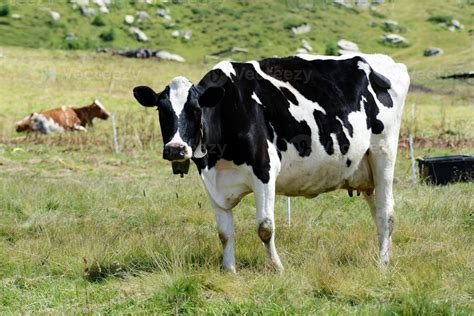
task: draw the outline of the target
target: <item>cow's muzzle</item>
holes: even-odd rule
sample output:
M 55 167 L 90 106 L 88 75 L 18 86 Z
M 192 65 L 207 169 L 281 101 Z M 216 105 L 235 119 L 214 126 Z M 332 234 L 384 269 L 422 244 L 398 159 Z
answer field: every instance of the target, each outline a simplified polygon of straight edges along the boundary
M 163 153 L 163 157 L 165 160 L 174 161 L 182 161 L 190 158 L 187 154 L 187 149 L 185 145 L 168 145 L 164 147 Z

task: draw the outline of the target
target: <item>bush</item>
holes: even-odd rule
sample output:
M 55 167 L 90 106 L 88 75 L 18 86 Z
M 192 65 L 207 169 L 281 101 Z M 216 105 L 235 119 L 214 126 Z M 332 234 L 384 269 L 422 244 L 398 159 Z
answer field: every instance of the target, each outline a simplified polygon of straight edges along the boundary
M 95 16 L 91 23 L 92 25 L 100 27 L 103 26 L 107 25 L 106 24 L 101 15 L 96 15 L 98 16 Z
M 327 44 L 326 43 L 325 55 L 336 56 L 338 56 L 338 47 L 336 43 L 335 42 L 331 42 Z
M 101 33 L 99 37 L 105 42 L 111 42 L 115 40 L 116 36 L 115 30 L 112 27 L 110 30 L 105 32 Z
M 291 18 L 284 21 L 283 24 L 284 29 L 289 30 L 290 30 L 295 27 L 301 26 L 302 25 L 307 23 L 303 20 L 299 18 Z
M 10 8 L 8 4 L 6 4 L 0 7 L 0 17 L 2 17 L 9 16 L 10 14 Z
M 453 16 L 441 14 L 437 15 L 433 15 L 428 18 L 428 21 L 435 23 L 443 23 L 450 24 L 453 19 Z

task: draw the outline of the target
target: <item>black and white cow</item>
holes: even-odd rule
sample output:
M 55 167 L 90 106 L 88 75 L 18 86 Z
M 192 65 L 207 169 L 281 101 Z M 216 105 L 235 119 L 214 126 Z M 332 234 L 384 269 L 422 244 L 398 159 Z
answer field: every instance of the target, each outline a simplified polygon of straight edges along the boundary
M 220 62 L 195 85 L 183 77 L 176 77 L 160 94 L 143 85 L 134 89 L 134 97 L 144 106 L 157 107 L 164 143 L 163 158 L 175 162 L 195 162 L 214 209 L 219 236 L 224 248 L 223 266 L 227 271 L 235 272 L 233 209 L 247 193 L 255 192 L 257 232 L 264 244 L 269 258 L 275 269 L 284 270 L 274 243 L 275 233 L 274 208 L 275 194 L 311 197 L 340 188 L 363 192 L 376 223 L 380 248 L 379 256 L 382 263 L 388 263 L 394 219 L 392 187 L 402 111 L 410 80 L 405 66 L 384 55 L 360 55 L 338 57 L 301 55 L 285 58 L 273 58 L 242 63 Z

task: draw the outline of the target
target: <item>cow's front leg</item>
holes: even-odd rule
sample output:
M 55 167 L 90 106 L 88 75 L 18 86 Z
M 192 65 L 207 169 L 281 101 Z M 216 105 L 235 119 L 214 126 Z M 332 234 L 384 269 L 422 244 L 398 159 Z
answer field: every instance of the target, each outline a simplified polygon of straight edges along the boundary
M 212 202 L 215 215 L 217 226 L 218 231 L 218 235 L 223 247 L 223 258 L 222 265 L 225 270 L 232 273 L 236 273 L 235 263 L 234 244 L 234 237 L 233 216 L 232 209 L 226 210 L 221 208 Z
M 275 228 L 274 211 L 275 189 L 275 183 L 271 181 L 265 184 L 257 180 L 257 183 L 254 188 L 256 208 L 256 217 L 257 231 L 258 235 L 264 244 L 266 249 L 267 255 L 272 266 L 278 271 L 283 272 L 284 268 L 281 262 L 275 246 Z

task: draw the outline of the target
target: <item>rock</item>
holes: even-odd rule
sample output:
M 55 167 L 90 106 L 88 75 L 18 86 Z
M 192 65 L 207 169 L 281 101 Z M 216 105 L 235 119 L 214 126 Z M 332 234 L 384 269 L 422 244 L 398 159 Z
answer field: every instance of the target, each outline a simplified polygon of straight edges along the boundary
M 396 21 L 391 20 L 387 20 L 383 22 L 384 26 L 389 27 L 395 27 L 399 25 L 400 24 Z
M 337 42 L 337 45 L 340 50 L 354 52 L 359 52 L 359 49 L 357 44 L 353 42 L 343 39 L 342 39 Z
M 184 30 L 182 31 L 181 32 L 181 33 L 184 39 L 185 40 L 187 41 L 191 39 L 192 33 L 191 31 Z
M 74 3 L 78 5 L 79 6 L 88 6 L 89 4 L 89 0 L 71 0 L 71 3 Z
M 381 38 L 383 42 L 387 42 L 392 44 L 397 45 L 407 44 L 408 42 L 404 37 L 399 35 L 393 34 L 387 34 L 383 36 Z
M 173 54 L 169 52 L 165 51 L 159 51 L 155 53 L 155 57 L 159 58 L 159 59 L 172 61 L 181 62 L 185 62 L 185 59 L 182 57 L 176 54 Z
M 370 5 L 368 0 L 355 0 L 355 5 L 362 8 L 368 8 Z
M 157 9 L 155 15 L 164 18 L 165 21 L 170 21 L 172 19 L 170 15 L 169 14 L 169 10 L 165 9 L 159 9 L 161 8 Z
M 171 32 L 171 36 L 175 38 L 176 38 L 180 36 L 180 34 L 179 30 L 175 30 Z
M 439 55 L 441 55 L 445 52 L 440 48 L 433 47 L 425 49 L 424 54 L 424 56 L 429 57 Z
M 312 52 L 313 50 L 313 49 L 309 43 L 309 42 L 304 39 L 302 41 L 303 46 L 302 48 L 304 49 L 308 52 Z
M 380 5 L 384 3 L 384 0 L 372 0 L 371 3 L 372 5 L 377 6 L 375 5 Z
M 96 13 L 96 9 L 94 8 L 90 8 L 86 6 L 81 5 L 79 8 L 82 15 L 89 17 L 95 15 Z
M 132 15 L 126 15 L 124 18 L 125 23 L 130 25 L 134 23 L 135 19 Z
M 50 10 L 49 12 L 51 17 L 54 21 L 59 21 L 61 17 L 60 13 L 59 13 L 55 11 Z
M 310 52 L 304 48 L 298 48 L 296 52 L 298 54 L 306 54 Z
M 368 24 L 369 26 L 373 27 L 378 25 L 379 23 L 375 21 L 369 21 Z
M 72 32 L 68 32 L 66 35 L 65 40 L 69 42 L 71 42 L 75 40 L 76 40 L 76 35 Z
M 101 13 L 109 13 L 109 11 L 107 7 L 103 6 L 104 7 L 100 7 L 99 9 Z
M 146 34 L 138 28 L 136 27 L 131 27 L 130 29 L 130 33 L 134 35 L 135 35 L 136 39 L 139 41 L 145 42 L 148 41 L 148 38 Z
M 455 27 L 456 29 L 460 29 L 461 28 L 461 24 L 458 20 L 454 19 L 451 21 L 451 25 Z
M 18 14 L 12 14 L 11 17 L 13 19 L 21 19 L 22 17 Z
M 337 6 L 347 8 L 352 8 L 352 5 L 345 2 L 345 0 L 333 0 L 333 4 L 335 4 Z
M 109 4 L 112 2 L 109 0 L 92 0 L 92 2 L 98 6 L 99 6 L 99 11 L 103 13 L 109 13 L 109 8 L 108 10 L 107 4 Z
M 145 3 L 149 5 L 151 5 L 153 2 L 153 0 L 144 0 L 144 4 Z
M 143 21 L 145 20 L 149 20 L 150 18 L 149 14 L 145 11 L 139 11 L 137 14 L 138 19 Z
M 453 26 L 449 26 L 448 29 L 449 31 L 453 32 L 457 29 Z
M 299 34 L 303 34 L 307 33 L 311 31 L 311 26 L 308 24 L 303 24 L 297 27 L 293 27 L 292 29 L 293 33 L 299 35 Z

